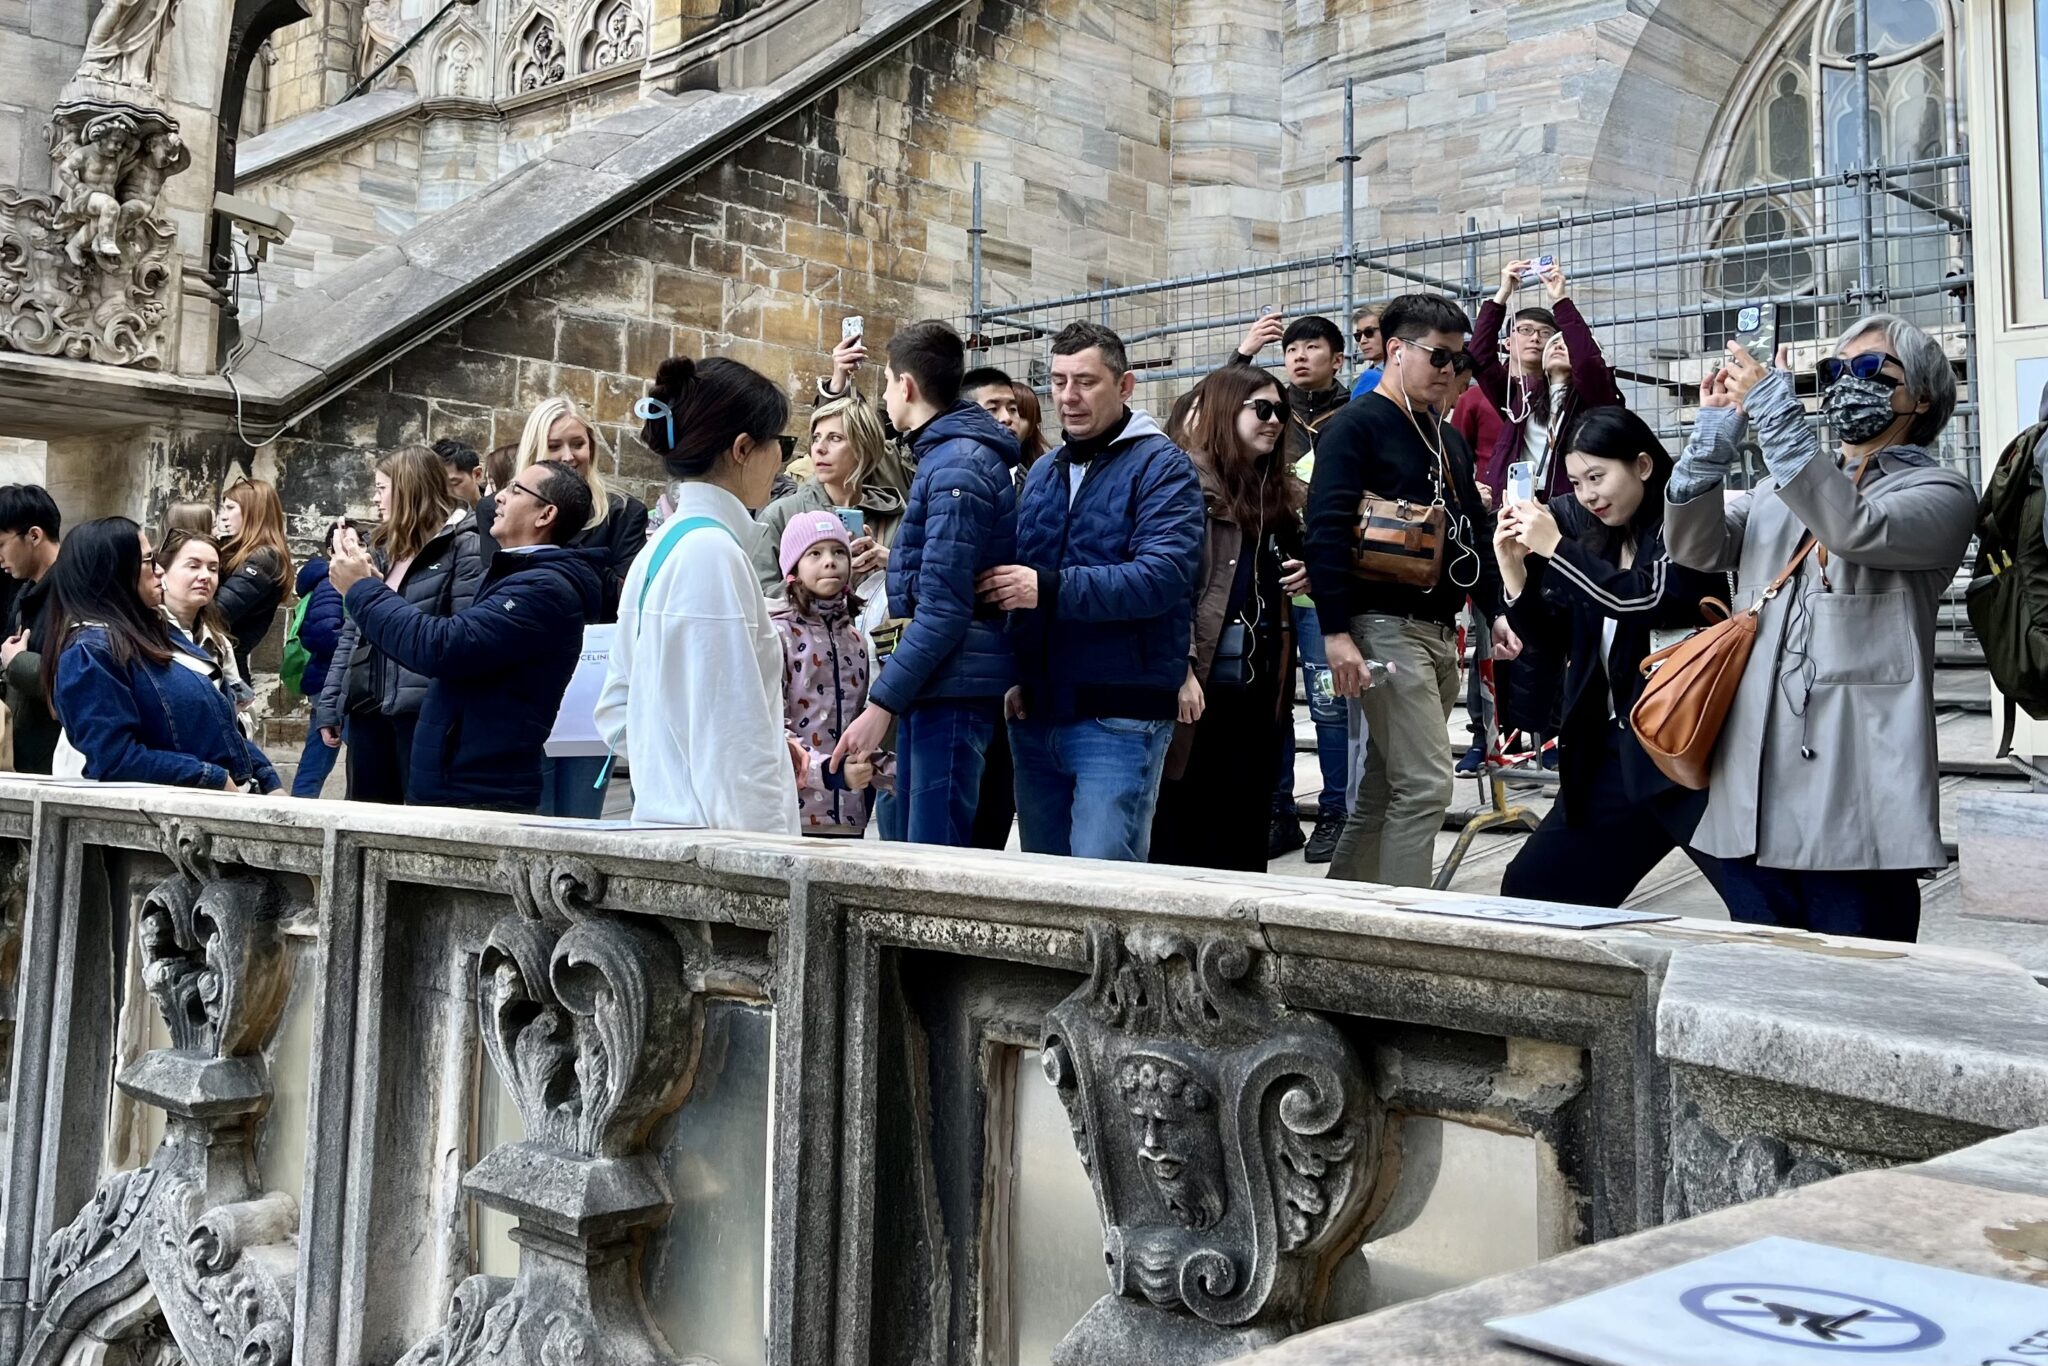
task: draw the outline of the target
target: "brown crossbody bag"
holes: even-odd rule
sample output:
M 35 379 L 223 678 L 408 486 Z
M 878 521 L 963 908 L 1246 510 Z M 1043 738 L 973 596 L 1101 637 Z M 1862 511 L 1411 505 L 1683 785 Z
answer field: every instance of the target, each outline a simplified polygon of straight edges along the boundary
M 1450 481 L 1447 454 L 1439 431 L 1435 496 L 1427 505 L 1407 499 L 1383 497 L 1369 492 L 1362 494 L 1358 510 L 1353 551 L 1353 568 L 1364 579 L 1430 589 L 1440 581 L 1449 525 L 1446 502 Z
M 1647 755 L 1667 778 L 1686 789 L 1703 790 L 1708 787 L 1713 753 L 1757 638 L 1759 617 L 1767 604 L 1779 595 L 1818 546 L 1814 536 L 1808 532 L 1785 567 L 1750 608 L 1735 616 L 1720 599 L 1703 599 L 1701 609 L 1715 609 L 1724 618 L 1645 658 L 1640 665 L 1646 684 L 1629 717 L 1631 728 Z M 1871 462 L 1866 455 L 1855 476 L 1859 488 Z M 1821 549 L 1823 566 L 1828 555 Z

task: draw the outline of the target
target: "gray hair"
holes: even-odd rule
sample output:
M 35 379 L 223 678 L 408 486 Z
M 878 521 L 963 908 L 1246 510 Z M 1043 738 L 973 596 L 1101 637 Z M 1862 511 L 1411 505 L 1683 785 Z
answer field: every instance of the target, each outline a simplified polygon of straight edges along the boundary
M 1929 404 L 1928 411 L 1915 415 L 1905 437 L 1909 444 L 1931 449 L 1948 423 L 1957 404 L 1957 386 L 1953 367 L 1940 342 L 1919 327 L 1894 314 L 1872 314 L 1858 320 L 1844 331 L 1834 351 L 1837 355 L 1854 342 L 1873 332 L 1883 333 L 1890 354 L 1898 360 L 1904 372 L 1904 386 L 1910 395 Z

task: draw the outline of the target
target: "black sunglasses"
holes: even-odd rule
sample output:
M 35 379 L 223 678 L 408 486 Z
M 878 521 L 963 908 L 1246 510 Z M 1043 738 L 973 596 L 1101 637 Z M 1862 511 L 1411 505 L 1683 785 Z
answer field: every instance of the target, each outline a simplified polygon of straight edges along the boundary
M 1846 376 L 1875 381 L 1888 388 L 1895 389 L 1903 387 L 1903 379 L 1883 373 L 1883 366 L 1888 362 L 1903 371 L 1903 363 L 1887 352 L 1866 352 L 1849 358 L 1831 357 L 1821 358 L 1816 367 L 1821 388 L 1830 387 Z
M 1398 337 L 1393 339 L 1415 347 L 1428 357 L 1430 365 L 1436 369 L 1452 368 L 1454 373 L 1463 374 L 1472 368 L 1473 360 L 1467 351 L 1438 347 L 1422 347 L 1419 341 Z
M 1283 413 L 1284 406 L 1281 402 L 1261 398 L 1246 400 L 1242 406 L 1252 410 L 1256 419 L 1261 422 L 1272 421 Z
M 1362 326 L 1353 332 L 1354 340 L 1362 342 L 1378 336 L 1380 329 L 1376 326 Z

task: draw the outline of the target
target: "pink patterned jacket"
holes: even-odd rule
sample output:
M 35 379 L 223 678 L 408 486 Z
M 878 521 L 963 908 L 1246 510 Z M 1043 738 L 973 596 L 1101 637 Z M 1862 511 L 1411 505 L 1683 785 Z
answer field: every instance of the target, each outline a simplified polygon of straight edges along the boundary
M 854 792 L 835 785 L 825 766 L 843 731 L 866 707 L 872 666 L 869 642 L 848 611 L 846 596 L 816 605 L 806 614 L 787 602 L 777 604 L 770 614 L 784 646 L 785 727 L 789 737 L 802 747 L 810 760 L 799 793 L 802 832 L 808 835 L 860 837 L 869 821 L 872 803 L 871 791 Z M 877 754 L 874 787 L 887 788 L 893 784 L 894 755 Z

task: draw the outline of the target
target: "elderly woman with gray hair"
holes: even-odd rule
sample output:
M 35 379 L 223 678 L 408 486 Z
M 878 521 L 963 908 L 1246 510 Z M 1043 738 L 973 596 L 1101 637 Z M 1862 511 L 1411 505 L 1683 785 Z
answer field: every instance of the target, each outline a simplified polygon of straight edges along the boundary
M 1823 415 L 1841 442 L 1838 453 L 1825 454 L 1786 368 L 1769 369 L 1737 345 L 1703 387 L 1701 417 L 1667 487 L 1666 539 L 1675 562 L 1702 571 L 1738 571 L 1736 611 L 1754 604 L 1812 537 L 1815 546 L 1759 620 L 1757 640 L 1715 750 L 1707 807 L 1693 845 L 1724 862 L 1724 896 L 1736 920 L 1906 942 L 1918 935 L 1920 873 L 1946 864 L 1938 823 L 1938 773 L 1932 683 L 1937 608 L 1972 535 L 1978 499 L 1967 478 L 1940 465 L 1932 449 L 1957 404 L 1954 372 L 1939 342 L 1900 318 L 1879 314 L 1856 322 L 1818 367 Z M 1745 494 L 1723 491 L 1746 424 L 1753 425 L 1770 477 Z

